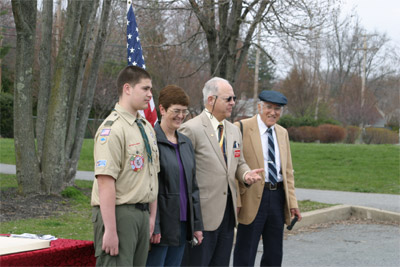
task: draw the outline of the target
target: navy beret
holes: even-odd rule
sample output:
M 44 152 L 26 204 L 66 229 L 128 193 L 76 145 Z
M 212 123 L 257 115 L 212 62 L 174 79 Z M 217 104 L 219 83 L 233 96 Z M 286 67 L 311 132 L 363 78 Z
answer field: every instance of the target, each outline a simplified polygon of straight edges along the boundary
M 287 104 L 287 98 L 281 93 L 276 91 L 268 90 L 263 90 L 259 95 L 259 99 L 262 101 L 273 103 L 277 104 L 282 106 Z

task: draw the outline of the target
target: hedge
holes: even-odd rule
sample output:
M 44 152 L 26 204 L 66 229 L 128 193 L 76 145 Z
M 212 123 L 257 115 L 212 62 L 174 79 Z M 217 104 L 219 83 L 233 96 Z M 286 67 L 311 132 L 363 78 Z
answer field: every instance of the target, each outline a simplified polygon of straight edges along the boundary
M 399 143 L 399 136 L 397 132 L 393 131 L 383 128 L 366 128 L 364 133 L 363 134 L 363 142 L 367 144 L 395 144 Z
M 318 126 L 319 141 L 322 143 L 334 143 L 341 142 L 345 139 L 346 135 L 346 130 L 342 127 L 335 125 L 328 124 L 325 124 Z
M 283 115 L 279 120 L 279 124 L 285 128 L 287 129 L 291 127 L 309 126 L 313 126 L 316 127 L 320 125 L 325 124 L 340 125 L 340 122 L 337 121 L 332 119 L 319 119 L 315 120 L 314 118 L 306 116 L 304 117 L 300 117 L 296 118 L 290 115 Z
M 356 140 L 359 139 L 361 131 L 361 128 L 357 126 L 347 126 L 346 128 L 346 132 L 347 134 L 345 139 L 344 142 L 348 144 L 355 144 Z

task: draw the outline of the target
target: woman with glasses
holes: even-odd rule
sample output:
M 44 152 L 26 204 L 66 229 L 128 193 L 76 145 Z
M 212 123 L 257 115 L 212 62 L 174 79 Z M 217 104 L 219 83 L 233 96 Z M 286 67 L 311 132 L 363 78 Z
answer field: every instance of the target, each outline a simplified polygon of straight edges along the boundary
M 195 239 L 200 245 L 203 238 L 202 232 L 203 228 L 200 206 L 199 191 L 196 180 L 195 173 L 196 169 L 194 151 L 190 139 L 177 131 L 183 122 L 188 113 L 189 98 L 182 88 L 174 85 L 168 85 L 160 91 L 159 100 L 159 108 L 161 115 L 161 122 L 156 124 L 154 128 L 156 133 L 158 148 L 159 148 L 160 170 L 158 177 L 159 182 L 158 205 L 154 233 L 151 239 L 151 247 L 147 261 L 147 266 L 180 266 L 185 248 L 186 240 L 191 241 Z

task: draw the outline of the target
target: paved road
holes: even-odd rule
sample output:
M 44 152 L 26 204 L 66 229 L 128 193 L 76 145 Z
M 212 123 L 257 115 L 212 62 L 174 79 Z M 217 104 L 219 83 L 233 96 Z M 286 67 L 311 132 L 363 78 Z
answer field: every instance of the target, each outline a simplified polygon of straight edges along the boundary
M 283 267 L 303 267 L 307 266 L 318 267 L 324 266 L 345 267 L 386 266 L 400 266 L 400 236 L 399 227 L 391 225 L 373 224 L 353 224 L 349 225 L 337 224 L 327 228 L 321 229 L 317 231 L 287 236 L 283 243 Z M 255 262 L 255 266 L 260 266 L 260 262 L 262 257 L 263 247 L 262 242 L 260 242 Z M 230 266 L 233 266 L 233 253 L 231 256 Z
M 338 224 L 317 232 L 307 233 L 302 233 L 290 236 L 284 241 L 284 251 L 283 266 L 364 266 L 400 266 L 400 233 L 399 226 L 374 224 L 362 224 L 344 225 Z M 257 256 L 261 259 L 262 244 Z

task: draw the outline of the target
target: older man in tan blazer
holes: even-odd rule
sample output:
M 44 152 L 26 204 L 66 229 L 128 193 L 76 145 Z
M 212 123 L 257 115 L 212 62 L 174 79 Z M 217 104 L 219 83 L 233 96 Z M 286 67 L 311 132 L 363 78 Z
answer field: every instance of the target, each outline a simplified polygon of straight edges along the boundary
M 190 260 L 182 264 L 194 266 L 228 266 L 233 243 L 234 230 L 237 216 L 236 212 L 237 196 L 236 176 L 240 183 L 250 185 L 262 179 L 258 174 L 263 168 L 251 171 L 243 159 L 242 146 L 242 139 L 239 129 L 226 120 L 231 114 L 236 98 L 229 82 L 221 78 L 215 77 L 208 81 L 203 88 L 204 103 L 206 108 L 200 115 L 183 124 L 180 131 L 191 139 L 195 151 L 196 161 L 196 176 L 200 193 L 200 200 L 204 229 L 203 234 L 204 238 L 201 245 L 188 249 L 184 258 Z
M 262 182 L 255 184 L 249 188 L 240 184 L 241 208 L 239 214 L 239 222 L 234 253 L 234 266 L 254 266 L 260 236 L 262 236 L 264 250 L 260 266 L 280 266 L 282 262 L 282 248 L 284 223 L 289 224 L 292 217 L 297 216 L 301 221 L 301 215 L 299 210 L 295 193 L 293 170 L 288 133 L 286 129 L 277 124 L 281 114 L 282 108 L 287 102 L 286 96 L 276 91 L 264 91 L 259 94 L 258 114 L 251 118 L 235 123 L 243 131 L 243 153 L 246 161 L 250 168 L 265 168 L 265 178 Z

